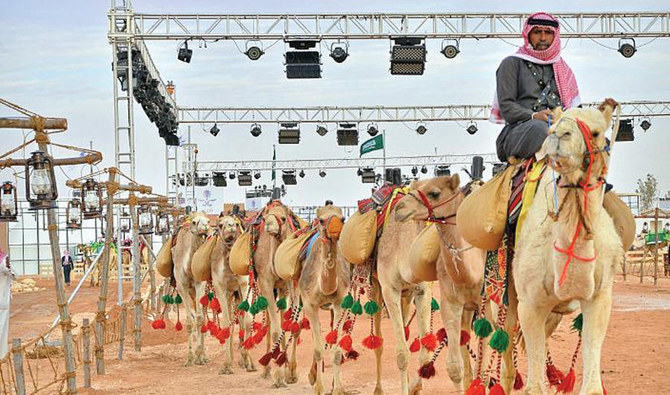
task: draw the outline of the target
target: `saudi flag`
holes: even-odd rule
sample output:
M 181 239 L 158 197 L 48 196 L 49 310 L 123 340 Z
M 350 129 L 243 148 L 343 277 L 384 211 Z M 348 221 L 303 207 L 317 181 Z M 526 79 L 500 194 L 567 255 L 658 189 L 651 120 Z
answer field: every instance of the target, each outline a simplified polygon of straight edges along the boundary
M 273 185 L 276 180 L 276 146 L 273 145 L 272 171 L 272 176 L 271 178 L 273 182 Z
M 384 135 L 380 134 L 366 141 L 361 145 L 360 150 L 360 156 L 361 156 L 372 151 L 379 150 L 384 148 L 384 143 L 383 136 Z

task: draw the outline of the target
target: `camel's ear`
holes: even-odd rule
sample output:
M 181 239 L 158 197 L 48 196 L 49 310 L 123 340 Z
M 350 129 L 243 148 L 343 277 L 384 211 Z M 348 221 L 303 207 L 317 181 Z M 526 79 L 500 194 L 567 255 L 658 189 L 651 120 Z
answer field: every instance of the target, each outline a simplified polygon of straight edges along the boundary
M 559 107 L 555 107 L 552 112 L 552 123 L 554 123 L 558 121 L 563 115 L 563 112 L 562 107 L 558 106 Z
M 458 188 L 460 184 L 460 178 L 458 174 L 455 174 L 451 176 L 448 182 L 449 182 L 449 185 L 450 189 L 454 190 L 458 189 Z
M 321 217 L 322 211 L 322 207 L 318 207 L 316 210 L 316 217 L 319 218 Z
M 598 108 L 601 112 L 606 122 L 607 128 L 611 124 L 612 116 L 614 109 L 618 107 L 620 104 L 611 98 L 606 98 L 602 104 Z
M 412 180 L 410 184 L 410 190 L 415 190 L 419 188 L 420 184 L 419 180 Z

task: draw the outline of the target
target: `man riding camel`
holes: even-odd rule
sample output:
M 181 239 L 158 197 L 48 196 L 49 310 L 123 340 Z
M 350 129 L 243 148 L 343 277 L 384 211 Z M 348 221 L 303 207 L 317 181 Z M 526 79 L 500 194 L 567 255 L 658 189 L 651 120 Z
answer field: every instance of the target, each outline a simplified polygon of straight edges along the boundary
M 551 111 L 556 107 L 562 106 L 564 110 L 581 104 L 579 92 L 574 74 L 561 56 L 560 26 L 558 20 L 548 13 L 539 12 L 530 16 L 525 22 L 522 33 L 524 43 L 515 54 L 505 58 L 501 63 L 496 73 L 497 85 L 490 120 L 496 123 L 505 124 L 496 141 L 497 154 L 502 163 L 511 158 L 526 159 L 532 157 L 540 148 L 548 134 Z

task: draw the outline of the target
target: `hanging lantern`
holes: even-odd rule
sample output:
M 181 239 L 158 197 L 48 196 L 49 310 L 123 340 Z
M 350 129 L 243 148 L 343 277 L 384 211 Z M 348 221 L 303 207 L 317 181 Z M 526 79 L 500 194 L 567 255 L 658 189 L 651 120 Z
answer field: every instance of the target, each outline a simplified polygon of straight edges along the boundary
M 87 179 L 82 186 L 81 197 L 82 195 L 82 211 L 85 219 L 101 218 L 103 202 L 101 188 L 99 183 L 92 179 Z
M 170 233 L 170 228 L 169 223 L 170 217 L 168 212 L 162 210 L 156 213 L 156 235 L 165 235 Z
M 139 225 L 139 234 L 149 234 L 153 233 L 153 219 L 151 209 L 151 207 L 147 205 L 142 205 L 137 208 L 137 212 Z
M 26 189 L 26 198 L 30 204 L 29 209 L 32 210 L 57 208 L 56 204 L 56 200 L 58 196 L 53 168 L 52 160 L 41 151 L 36 151 L 31 154 L 31 158 L 27 161 L 25 169 Z
M 70 202 L 69 200 L 66 210 L 66 224 L 67 229 L 81 229 L 82 217 L 81 206 L 81 202 L 78 198 L 73 198 Z
M 0 222 L 17 222 L 18 207 L 16 187 L 9 181 L 7 181 L 2 184 L 2 193 L 0 197 Z

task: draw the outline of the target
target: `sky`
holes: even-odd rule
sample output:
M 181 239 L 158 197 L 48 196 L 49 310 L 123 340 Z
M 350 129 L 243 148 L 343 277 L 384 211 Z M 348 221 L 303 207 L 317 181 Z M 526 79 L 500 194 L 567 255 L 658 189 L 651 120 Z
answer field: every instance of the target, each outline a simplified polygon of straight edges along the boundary
M 282 42 L 269 49 L 259 61 L 251 62 L 231 41 L 209 42 L 206 49 L 191 43 L 194 53 L 190 65 L 176 60 L 178 41 L 153 41 L 146 43 L 163 79 L 175 81 L 178 104 L 186 107 L 209 106 L 313 106 L 490 104 L 495 86 L 495 71 L 500 61 L 521 43 L 521 39 L 504 40 L 461 40 L 461 52 L 455 59 L 447 59 L 439 53 L 441 40 L 429 40 L 426 72 L 420 77 L 390 76 L 387 40 L 355 41 L 350 44 L 350 58 L 338 65 L 327 56 L 328 46 L 323 46 L 323 79 L 313 80 L 287 80 L 284 76 Z M 114 165 L 112 49 L 107 40 L 109 0 L 71 1 L 4 0 L 0 8 L 0 54 L 0 96 L 42 115 L 68 118 L 69 130 L 53 137 L 56 142 L 88 147 L 89 141 L 105 156 L 100 168 Z M 638 52 L 628 60 L 615 51 L 616 40 L 563 39 L 563 56 L 575 72 L 583 101 L 594 102 L 610 96 L 620 101 L 639 100 L 670 100 L 670 80 L 666 72 L 670 59 L 667 49 L 669 38 L 637 40 Z M 137 13 L 213 13 L 442 12 L 537 12 L 537 2 L 499 1 L 330 1 L 197 1 L 135 0 L 132 5 Z M 378 125 L 387 132 L 387 156 L 489 153 L 495 151 L 495 139 L 501 126 L 479 121 L 479 132 L 471 136 L 465 132 L 466 123 L 428 123 L 428 132 L 421 137 L 414 132 L 415 123 L 388 123 Z M 651 118 L 652 126 L 645 134 L 636 126 L 636 142 L 615 145 L 609 180 L 618 192 L 634 192 L 637 180 L 652 172 L 658 179 L 661 195 L 670 189 L 667 149 L 670 145 L 669 118 Z M 266 124 L 259 139 L 249 135 L 249 125 L 217 125 L 222 131 L 215 138 L 206 131 L 212 125 L 191 125 L 192 140 L 199 145 L 199 160 L 271 159 L 276 126 Z M 369 195 L 369 185 L 361 183 L 354 170 L 330 170 L 323 179 L 313 170 L 295 186 L 289 186 L 285 202 L 294 205 L 317 205 L 329 198 L 339 205 L 351 205 Z M 166 193 L 164 143 L 137 104 L 135 113 L 137 166 L 136 181 L 154 186 L 155 192 Z M 358 151 L 337 146 L 332 132 L 321 138 L 312 124 L 304 125 L 300 146 L 277 145 L 277 158 L 286 159 L 357 157 Z M 547 12 L 670 11 L 668 1 L 631 2 L 627 1 L 553 2 Z M 227 188 L 212 191 L 218 202 L 243 202 L 243 189 L 232 181 Z M 21 131 L 6 129 L 0 142 L 0 152 L 8 151 L 23 140 Z M 89 169 L 81 166 L 65 169 L 68 178 L 86 175 Z M 61 196 L 70 195 L 63 185 L 66 175 L 58 172 Z M 257 183 L 271 185 L 269 171 Z M 0 116 L 18 115 L 6 109 L 0 109 Z M 8 179 L 11 173 L 3 169 L 0 178 Z M 187 127 L 181 125 L 179 133 L 187 133 Z M 362 132 L 361 143 L 368 136 Z

